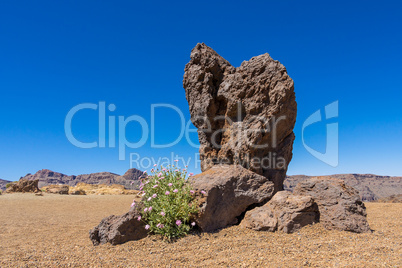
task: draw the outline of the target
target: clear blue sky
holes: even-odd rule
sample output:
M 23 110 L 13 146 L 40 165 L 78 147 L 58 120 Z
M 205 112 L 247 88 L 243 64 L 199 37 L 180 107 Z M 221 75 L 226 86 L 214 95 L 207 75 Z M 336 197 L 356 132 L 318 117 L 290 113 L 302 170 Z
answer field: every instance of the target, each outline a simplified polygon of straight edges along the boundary
M 69 109 L 81 103 L 114 103 L 117 109 L 106 116 L 125 116 L 138 115 L 150 122 L 151 104 L 168 103 L 178 107 L 185 113 L 186 121 L 190 117 L 182 83 L 185 64 L 189 61 L 190 50 L 199 42 L 205 42 L 235 66 L 252 57 L 266 52 L 286 66 L 289 74 L 295 82 L 296 99 L 298 103 L 298 114 L 295 132 L 294 156 L 289 168 L 289 174 L 373 173 L 383 175 L 402 175 L 402 113 L 401 108 L 402 88 L 402 38 L 401 1 L 278 1 L 116 1 L 0 1 L 0 178 L 12 180 L 44 168 L 68 174 L 78 174 L 105 171 L 123 173 L 131 166 L 127 157 L 125 161 L 118 160 L 118 148 L 101 148 L 83 149 L 73 146 L 65 136 L 64 121 Z M 332 167 L 316 159 L 305 150 L 301 138 L 302 125 L 309 115 L 338 99 L 339 117 L 331 120 L 339 124 L 339 166 Z M 73 120 L 73 132 L 78 139 L 88 142 L 97 140 L 97 111 L 84 110 Z M 157 113 L 155 142 L 159 143 L 173 141 L 178 135 L 179 118 L 172 110 Z M 143 158 L 169 156 L 171 152 L 184 157 L 194 157 L 198 150 L 183 140 L 171 148 L 161 149 L 151 148 L 149 141 L 139 149 L 127 149 L 127 153 L 139 153 Z M 325 151 L 325 121 L 311 127 L 304 133 L 306 142 L 317 150 Z M 140 140 L 139 124 L 127 126 L 127 138 L 132 141 Z M 192 163 L 189 171 L 200 172 Z

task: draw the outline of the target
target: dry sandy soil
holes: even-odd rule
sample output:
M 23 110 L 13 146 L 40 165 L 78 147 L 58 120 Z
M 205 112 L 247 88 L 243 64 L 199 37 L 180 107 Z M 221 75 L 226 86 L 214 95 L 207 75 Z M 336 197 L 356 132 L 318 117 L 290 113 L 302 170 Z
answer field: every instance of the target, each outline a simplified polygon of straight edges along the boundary
M 48 194 L 41 197 L 30 194 L 9 194 L 0 196 L 0 267 L 130 267 L 151 266 L 175 267 L 179 266 L 192 267 L 218 266 L 229 267 L 342 267 L 402 267 L 402 203 L 367 203 L 368 218 L 371 228 L 376 231 L 370 234 L 356 234 L 348 232 L 332 231 L 324 230 L 320 224 L 303 228 L 300 232 L 292 234 L 260 232 L 248 230 L 235 226 L 211 234 L 193 234 L 172 243 L 167 242 L 155 237 L 149 237 L 143 240 L 130 242 L 117 246 L 105 245 L 94 247 L 88 237 L 88 231 L 100 222 L 102 218 L 111 214 L 123 214 L 129 209 L 133 196 L 122 195 L 116 196 L 65 196 Z

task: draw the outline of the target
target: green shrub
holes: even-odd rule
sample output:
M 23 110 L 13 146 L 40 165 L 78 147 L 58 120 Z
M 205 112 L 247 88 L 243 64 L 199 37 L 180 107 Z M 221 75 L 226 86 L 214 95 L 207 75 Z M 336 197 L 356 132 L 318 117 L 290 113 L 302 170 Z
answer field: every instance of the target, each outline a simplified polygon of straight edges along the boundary
M 194 199 L 194 192 L 191 188 L 191 186 L 186 180 L 187 170 L 179 170 L 173 166 L 171 167 L 151 170 L 152 175 L 146 177 L 141 179 L 140 191 L 142 190 L 143 197 L 141 203 L 138 207 L 142 216 L 142 220 L 147 224 L 145 228 L 155 234 L 159 234 L 169 239 L 173 237 L 180 237 L 186 235 L 194 224 L 190 222 L 191 215 L 198 212 L 196 203 Z
M 6 188 L 8 188 L 14 184 L 16 183 L 11 182 L 6 184 Z

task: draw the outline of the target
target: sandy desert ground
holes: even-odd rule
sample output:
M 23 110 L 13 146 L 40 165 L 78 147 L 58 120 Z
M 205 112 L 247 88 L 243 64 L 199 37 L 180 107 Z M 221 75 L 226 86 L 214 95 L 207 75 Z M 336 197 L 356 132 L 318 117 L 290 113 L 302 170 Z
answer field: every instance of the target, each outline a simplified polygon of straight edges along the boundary
M 117 246 L 105 245 L 94 247 L 88 237 L 88 231 L 100 222 L 102 218 L 111 214 L 121 214 L 129 210 L 133 196 L 122 195 L 114 196 L 65 196 L 48 194 L 42 197 L 31 194 L 9 194 L 0 196 L 0 267 L 153 267 L 157 266 L 168 267 L 184 266 L 189 267 L 332 267 L 402 267 L 402 203 L 367 203 L 368 218 L 371 228 L 376 231 L 370 234 L 358 234 L 346 232 L 324 230 L 320 224 L 303 228 L 300 232 L 292 234 L 259 232 L 247 230 L 234 226 L 214 233 L 204 234 L 193 234 L 172 243 L 167 242 L 155 237 L 149 237 L 143 240 L 130 242 Z

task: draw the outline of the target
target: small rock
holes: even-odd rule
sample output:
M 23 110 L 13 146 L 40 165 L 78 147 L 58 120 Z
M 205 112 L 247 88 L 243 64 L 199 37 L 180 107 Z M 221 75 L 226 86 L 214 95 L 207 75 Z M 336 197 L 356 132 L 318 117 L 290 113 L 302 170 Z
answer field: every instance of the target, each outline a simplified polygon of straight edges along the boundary
M 141 214 L 134 209 L 131 209 L 130 211 L 120 216 L 111 215 L 103 219 L 98 226 L 97 226 L 89 232 L 91 240 L 95 246 L 101 244 L 110 243 L 113 245 L 121 244 L 129 241 L 138 240 L 146 237 L 149 232 L 145 229 L 145 225 L 142 221 L 138 221 L 138 218 Z
M 79 189 L 77 190 L 73 190 L 69 192 L 69 194 L 74 195 L 86 195 L 86 194 L 85 190 Z

